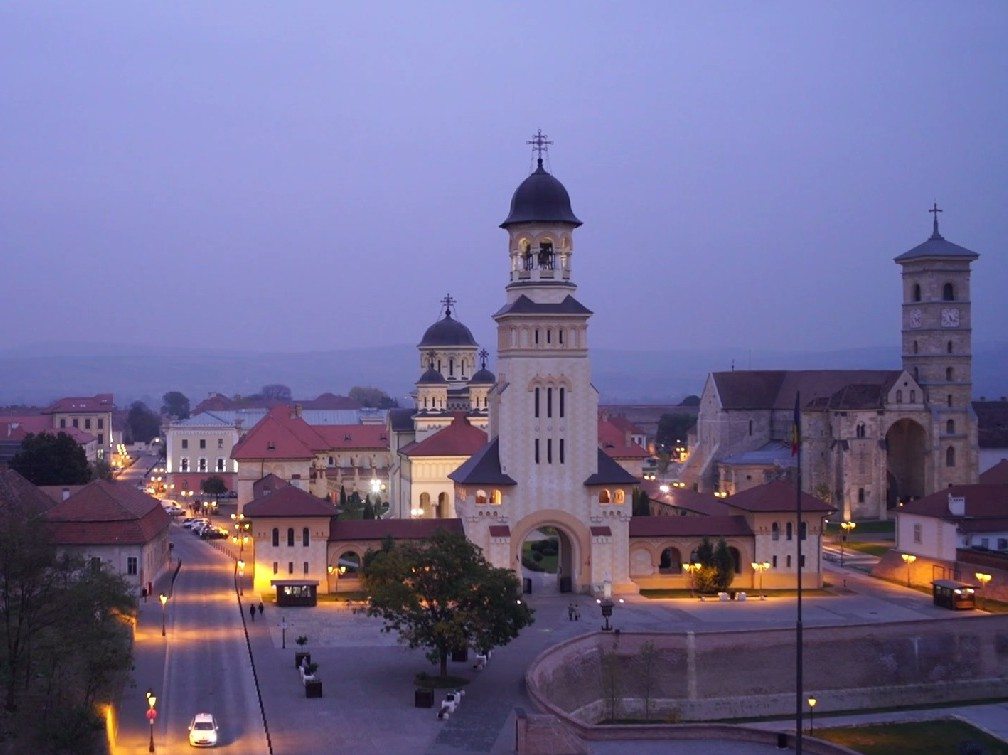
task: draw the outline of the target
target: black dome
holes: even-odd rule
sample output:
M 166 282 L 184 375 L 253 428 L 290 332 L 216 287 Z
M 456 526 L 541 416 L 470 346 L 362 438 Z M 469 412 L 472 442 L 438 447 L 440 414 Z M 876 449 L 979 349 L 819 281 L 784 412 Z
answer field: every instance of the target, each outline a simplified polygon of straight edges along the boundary
M 453 319 L 449 314 L 428 328 L 425 332 L 418 347 L 463 347 L 470 346 L 475 348 L 477 344 L 470 330 L 463 324 Z
M 447 382 L 441 373 L 432 367 L 429 367 L 424 373 L 418 381 L 418 385 L 442 384 Z
M 561 182 L 543 169 L 542 159 L 538 159 L 538 168 L 521 183 L 514 193 L 511 201 L 510 212 L 507 218 L 499 227 L 506 228 L 512 225 L 535 222 L 568 224 L 578 228 L 582 223 L 572 212 L 569 194 Z
M 469 382 L 472 384 L 485 384 L 492 385 L 496 383 L 496 379 L 494 373 L 484 367 L 479 370 L 470 378 Z

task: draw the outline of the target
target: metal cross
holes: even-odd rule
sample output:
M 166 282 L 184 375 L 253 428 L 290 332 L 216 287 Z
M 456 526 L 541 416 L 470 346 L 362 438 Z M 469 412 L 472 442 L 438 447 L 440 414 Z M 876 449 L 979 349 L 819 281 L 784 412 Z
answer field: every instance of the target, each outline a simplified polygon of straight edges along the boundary
M 479 356 L 481 359 L 481 366 L 484 370 L 486 367 L 487 359 L 489 355 L 485 348 L 479 352 Z
M 539 159 L 542 160 L 544 153 L 548 153 L 548 146 L 554 143 L 545 136 L 540 129 L 538 129 L 536 134 L 529 140 L 525 143 L 532 146 L 533 150 L 537 153 Z
M 933 225 L 933 232 L 935 236 L 939 236 L 938 217 L 938 213 L 943 212 L 937 205 L 936 201 L 935 201 L 932 208 L 928 212 L 934 215 Z
M 449 292 L 440 302 L 445 306 L 445 313 L 446 317 L 450 317 L 451 313 L 451 309 L 452 305 L 456 304 L 457 300 L 452 297 Z

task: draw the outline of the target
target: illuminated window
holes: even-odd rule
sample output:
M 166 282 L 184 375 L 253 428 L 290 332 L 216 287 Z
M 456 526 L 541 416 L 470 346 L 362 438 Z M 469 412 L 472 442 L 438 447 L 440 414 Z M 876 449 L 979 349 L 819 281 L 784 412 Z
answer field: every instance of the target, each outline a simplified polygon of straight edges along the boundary
M 492 495 L 492 503 L 499 506 L 502 502 L 502 491 L 499 489 L 494 489 Z
M 598 499 L 599 503 L 611 503 L 611 492 L 607 489 L 602 489 L 599 493 Z
M 625 501 L 625 493 L 623 489 L 616 489 L 614 492 L 614 503 L 619 504 L 623 504 Z

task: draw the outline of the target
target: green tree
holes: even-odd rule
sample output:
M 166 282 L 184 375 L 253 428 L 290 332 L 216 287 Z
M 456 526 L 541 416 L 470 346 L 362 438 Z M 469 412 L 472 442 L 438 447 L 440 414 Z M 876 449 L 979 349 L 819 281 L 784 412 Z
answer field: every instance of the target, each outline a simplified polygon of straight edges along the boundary
M 178 419 L 187 419 L 190 415 L 190 404 L 189 400 L 185 395 L 178 391 L 170 391 L 163 395 L 162 413 L 169 415 Z
M 345 503 L 342 507 L 342 512 L 339 516 L 340 519 L 349 520 L 354 520 L 363 518 L 363 512 L 364 506 L 358 491 L 353 491 L 346 499 Z
M 127 424 L 134 442 L 148 443 L 160 434 L 160 416 L 154 412 L 144 403 L 140 401 L 136 401 L 131 404 L 127 417 Z
M 10 462 L 10 467 L 35 485 L 72 485 L 85 484 L 92 479 L 92 471 L 82 447 L 71 437 L 62 431 L 56 434 L 44 432 L 26 435 L 19 451 Z
M 401 543 L 368 559 L 362 573 L 363 586 L 370 597 L 367 614 L 383 618 L 386 631 L 397 631 L 400 641 L 412 648 L 423 647 L 430 662 L 439 664 L 440 677 L 447 677 L 447 659 L 450 652 L 470 645 L 482 653 L 508 643 L 533 621 L 533 610 L 519 599 L 519 581 L 512 570 L 492 566 L 483 556 L 481 550 L 463 535 L 439 530 L 426 541 Z
M 602 650 L 600 654 L 601 687 L 607 705 L 610 722 L 616 723 L 622 688 L 622 676 L 623 660 L 615 650 Z
M 646 721 L 650 721 L 652 700 L 658 681 L 658 662 L 660 658 L 660 654 L 652 640 L 643 643 L 635 660 L 637 668 L 637 680 L 640 690 L 640 695 L 644 702 L 644 716 Z
M 98 479 L 110 481 L 114 479 L 114 475 L 111 465 L 104 458 L 100 458 L 95 461 L 91 468 L 93 479 Z
M 371 520 L 375 519 L 375 509 L 373 504 L 371 503 L 370 496 L 366 496 L 365 499 L 361 514 L 361 518 L 367 520 Z
M 650 516 L 650 500 L 646 491 L 635 488 L 632 494 L 632 516 Z
M 226 494 L 228 490 L 227 485 L 221 476 L 213 475 L 201 481 L 200 486 L 202 492 L 208 495 L 219 496 Z
M 288 403 L 292 402 L 292 391 L 288 386 L 281 384 L 269 384 L 262 387 L 260 394 L 264 398 L 277 400 L 278 401 Z
M 728 589 L 734 577 L 734 560 L 727 544 L 724 538 L 720 538 L 714 551 L 713 564 L 716 571 L 716 586 L 719 591 L 723 591 Z
M 692 394 L 687 396 L 680 402 L 679 406 L 688 407 L 696 407 L 700 405 L 701 401 L 700 396 L 694 395 Z
M 348 396 L 365 407 L 381 408 L 382 409 L 393 408 L 398 406 L 398 402 L 380 389 L 372 387 L 355 386 L 349 390 Z
M 696 425 L 697 417 L 691 414 L 673 413 L 666 413 L 660 417 L 656 433 L 656 444 L 662 448 L 669 449 L 675 446 L 677 441 L 685 444 L 689 431 Z

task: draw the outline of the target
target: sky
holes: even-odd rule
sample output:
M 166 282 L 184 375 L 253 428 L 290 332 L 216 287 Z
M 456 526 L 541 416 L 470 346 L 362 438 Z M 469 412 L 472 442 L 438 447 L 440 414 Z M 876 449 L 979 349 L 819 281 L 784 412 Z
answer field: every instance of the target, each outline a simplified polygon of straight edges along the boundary
M 451 291 L 459 318 L 492 348 L 492 313 L 503 304 L 508 267 L 504 220 L 512 192 L 534 166 L 526 140 L 540 128 L 554 141 L 546 165 L 567 187 L 583 227 L 576 232 L 573 268 L 579 299 L 594 311 L 589 337 L 595 346 L 645 349 L 735 347 L 748 351 L 899 346 L 901 288 L 895 257 L 931 235 L 931 202 L 939 202 L 944 237 L 981 254 L 973 275 L 974 341 L 1005 341 L 1008 270 L 1008 5 L 1003 2 L 753 2 L 45 3 L 32 1 L 0 4 L 0 323 L 0 350 L 52 342 L 97 342 L 268 351 L 309 351 L 417 342 Z

